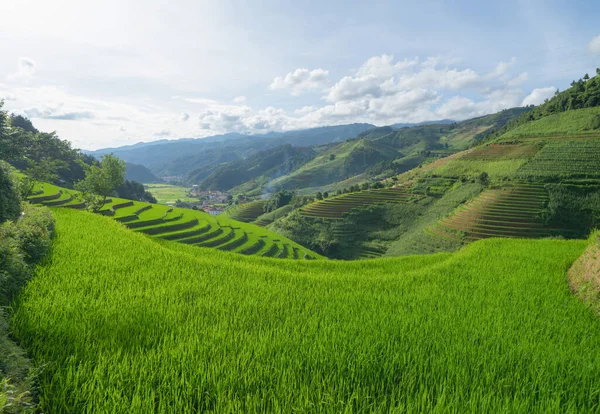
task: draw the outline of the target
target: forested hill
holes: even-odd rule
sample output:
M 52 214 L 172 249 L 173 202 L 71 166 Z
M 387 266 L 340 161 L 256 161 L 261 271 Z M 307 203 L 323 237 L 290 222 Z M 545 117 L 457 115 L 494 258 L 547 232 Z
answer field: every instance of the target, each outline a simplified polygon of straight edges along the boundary
M 160 183 L 164 181 L 158 177 L 151 172 L 148 168 L 142 165 L 130 163 L 126 163 L 126 179 L 143 183 Z
M 264 175 L 259 178 L 253 173 L 239 170 L 235 180 L 220 188 L 252 196 L 261 195 L 264 191 L 273 192 L 280 190 L 332 191 L 358 183 L 386 177 L 407 171 L 424 163 L 465 149 L 477 143 L 484 138 L 489 131 L 493 131 L 533 109 L 530 107 L 506 109 L 498 113 L 460 122 L 425 124 L 397 129 L 391 126 L 372 128 L 340 143 L 312 147 L 316 155 L 311 158 L 301 157 L 293 169 L 281 167 L 279 171 L 289 170 L 287 174 Z M 213 180 L 195 175 L 187 177 L 190 182 L 208 188 L 214 185 Z M 237 170 L 237 160 L 220 167 L 220 171 Z M 270 157 L 268 150 L 256 154 L 255 158 Z M 304 165 L 297 164 L 303 160 Z
M 111 148 L 90 152 L 90 154 L 97 156 L 107 153 L 113 153 L 125 161 L 144 165 L 160 176 L 185 176 L 193 170 L 206 169 L 209 175 L 221 162 L 233 161 L 246 158 L 258 152 L 287 144 L 295 146 L 306 146 L 323 144 L 333 142 L 340 142 L 357 135 L 366 130 L 374 128 L 372 124 L 351 124 L 349 125 L 332 126 L 280 133 L 271 133 L 263 135 L 228 134 L 200 139 L 186 139 L 134 145 L 120 148 Z

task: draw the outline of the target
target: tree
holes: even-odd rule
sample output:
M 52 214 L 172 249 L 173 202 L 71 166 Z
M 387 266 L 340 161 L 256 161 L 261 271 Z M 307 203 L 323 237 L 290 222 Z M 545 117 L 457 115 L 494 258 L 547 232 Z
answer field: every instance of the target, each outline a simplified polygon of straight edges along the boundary
M 323 193 L 323 198 L 325 199 L 329 197 L 329 193 L 327 191 Z
M 366 182 L 362 184 L 361 189 L 364 190 L 368 190 L 370 188 L 370 184 L 367 182 Z
M 320 191 L 316 193 L 316 199 L 319 200 L 323 200 L 323 195 Z
M 106 203 L 107 199 L 115 193 L 115 189 L 123 184 L 124 180 L 126 167 L 125 162 L 112 154 L 108 154 L 103 156 L 99 164 L 89 165 L 83 164 L 86 173 L 84 179 L 76 183 L 76 189 L 81 192 L 81 196 L 88 208 L 94 212 L 98 212 Z
M 590 79 L 589 75 L 586 73 L 583 78 L 583 80 L 587 81 L 588 80 Z
M 40 132 L 33 126 L 33 125 L 31 121 L 27 118 L 20 115 L 11 114 L 10 117 L 10 126 L 20 128 L 27 132 L 36 133 Z
M 335 154 L 330 154 L 329 159 L 331 161 L 335 160 L 336 157 Z
M 280 190 L 272 196 L 272 198 L 264 205 L 263 211 L 266 213 L 273 211 L 290 203 L 295 195 L 293 192 L 286 190 Z
M 596 74 L 600 76 L 600 68 L 596 68 Z
M 0 161 L 0 223 L 9 220 L 15 220 L 19 215 L 21 210 L 20 205 L 20 198 L 12 176 L 11 167 L 3 161 Z
M 489 184 L 489 176 L 487 172 L 482 172 L 478 177 L 478 181 L 481 185 L 486 186 L 490 185 Z
M 61 167 L 66 169 L 67 165 L 64 161 L 46 158 L 38 162 L 29 159 L 26 161 L 28 166 L 24 173 L 25 175 L 19 179 L 19 191 L 22 198 L 24 199 L 32 194 L 36 184 L 47 182 L 48 183 L 54 182 L 59 179 L 58 171 Z

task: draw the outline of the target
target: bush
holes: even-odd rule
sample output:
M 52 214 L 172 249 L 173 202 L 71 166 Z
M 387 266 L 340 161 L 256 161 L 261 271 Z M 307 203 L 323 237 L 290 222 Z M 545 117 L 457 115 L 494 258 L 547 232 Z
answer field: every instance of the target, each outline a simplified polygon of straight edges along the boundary
M 10 166 L 6 163 L 0 160 L 0 223 L 9 220 L 14 220 L 20 215 L 20 198 L 18 188 L 13 179 Z
M 21 218 L 15 222 L 8 221 L 0 225 L 0 305 L 4 306 L 8 304 L 31 275 L 31 266 L 41 260 L 49 251 L 54 228 L 53 218 L 49 210 L 43 207 L 36 207 L 27 205 Z

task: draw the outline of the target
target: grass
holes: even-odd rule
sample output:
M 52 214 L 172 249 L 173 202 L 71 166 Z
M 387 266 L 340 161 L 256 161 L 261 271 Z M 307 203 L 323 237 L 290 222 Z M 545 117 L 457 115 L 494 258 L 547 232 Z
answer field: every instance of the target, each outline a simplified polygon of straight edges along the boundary
M 233 205 L 226 209 L 221 215 L 221 216 L 230 218 L 238 221 L 247 222 L 251 222 L 256 220 L 260 216 L 264 214 L 264 207 L 268 200 L 258 200 L 237 205 Z
M 600 403 L 600 320 L 570 292 L 564 273 L 587 246 L 587 241 L 486 240 L 474 243 L 456 253 L 377 260 L 365 262 L 289 261 L 249 257 L 166 242 L 159 243 L 125 229 L 108 218 L 71 210 L 57 209 L 57 235 L 51 257 L 25 289 L 12 321 L 16 335 L 43 369 L 39 377 L 40 409 L 46 412 L 82 413 L 301 412 L 528 412 L 595 412 Z
M 598 134 L 600 131 L 588 131 L 592 119 L 600 113 L 600 107 L 595 107 L 568 111 L 544 117 L 538 120 L 529 122 L 512 129 L 508 132 L 500 137 L 500 140 L 504 140 L 526 136 L 539 136 L 557 134 L 568 134 L 585 133 Z
M 431 170 L 429 174 L 432 174 L 449 177 L 475 177 L 485 171 L 492 180 L 499 180 L 513 177 L 522 165 L 523 166 L 528 160 L 520 158 L 518 159 L 512 159 L 496 161 L 474 161 L 458 159 L 453 160 L 436 168 Z
M 339 195 L 312 203 L 302 208 L 300 212 L 303 216 L 325 218 L 338 219 L 342 218 L 344 214 L 357 207 L 383 202 L 402 203 L 418 200 L 420 196 L 415 195 L 402 188 L 386 188 L 380 189 L 367 190 Z
M 265 249 L 275 248 L 276 243 L 284 243 L 297 250 L 301 260 L 307 257 L 318 259 L 322 257 L 306 248 L 269 230 L 253 224 L 239 222 L 224 216 L 214 217 L 202 211 L 178 208 L 160 204 L 150 204 L 142 202 L 132 202 L 128 200 L 118 198 L 114 198 L 102 208 L 101 213 L 108 215 L 135 231 L 143 233 L 156 238 L 162 238 L 188 244 L 245 254 L 263 254 Z M 52 206 L 60 199 L 73 196 L 73 200 L 60 205 L 61 207 L 80 202 L 76 199 L 77 191 L 67 190 L 48 184 L 44 184 L 44 192 L 33 197 L 52 195 L 52 200 L 39 202 L 43 204 Z M 264 248 L 255 252 L 250 246 L 255 246 L 259 239 L 263 240 Z M 293 258 L 292 255 L 282 254 L 277 258 Z
M 144 184 L 144 187 L 156 198 L 158 203 L 173 205 L 178 199 L 184 202 L 197 202 L 199 198 L 188 196 L 189 188 L 167 184 Z
M 554 140 L 544 146 L 535 157 L 518 171 L 518 175 L 527 178 L 534 178 L 541 179 L 561 177 L 579 177 L 588 178 L 600 176 L 600 140 L 593 139 L 589 140 L 580 140 Z

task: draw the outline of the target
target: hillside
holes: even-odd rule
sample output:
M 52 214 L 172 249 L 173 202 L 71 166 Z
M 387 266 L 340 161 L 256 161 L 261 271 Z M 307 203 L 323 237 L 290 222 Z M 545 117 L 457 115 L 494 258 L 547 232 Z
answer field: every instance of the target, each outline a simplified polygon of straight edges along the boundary
M 600 320 L 582 303 L 570 294 L 564 272 L 589 244 L 585 241 L 488 240 L 478 242 L 456 253 L 362 262 L 290 262 L 283 267 L 280 262 L 155 241 L 126 230 L 108 218 L 62 209 L 55 211 L 57 238 L 51 255 L 24 291 L 13 321 L 15 334 L 45 368 L 39 373 L 40 409 L 46 412 L 274 412 L 339 411 L 351 406 L 353 412 L 388 412 L 398 407 L 411 412 L 450 411 L 591 412 L 597 406 L 596 379 L 600 373 Z
M 261 151 L 288 144 L 296 146 L 307 146 L 342 141 L 374 127 L 369 124 L 349 124 L 351 125 L 332 126 L 280 133 L 275 133 L 260 135 L 228 134 L 198 139 L 163 140 L 151 143 L 145 143 L 117 148 L 109 148 L 88 152 L 97 157 L 107 153 L 111 153 L 128 162 L 141 164 L 151 169 L 153 173 L 161 177 L 172 176 L 178 176 L 184 179 L 189 174 L 195 180 L 202 180 L 223 163 L 243 159 L 253 155 Z
M 500 128 L 510 121 L 520 116 L 532 108 L 515 108 L 494 114 L 458 123 L 446 124 L 429 124 L 397 129 L 390 127 L 382 127 L 368 130 L 351 139 L 339 144 L 315 148 L 318 153 L 315 158 L 287 175 L 277 178 L 262 184 L 269 191 L 275 191 L 279 189 L 298 190 L 307 189 L 311 192 L 322 191 L 332 192 L 338 189 L 355 184 L 352 180 L 355 176 L 358 182 L 364 182 L 378 177 L 401 173 L 417 167 L 423 163 L 448 155 L 467 148 L 482 139 L 486 132 Z M 253 196 L 255 188 L 247 185 L 234 188 L 234 192 L 248 192 Z
M 245 255 L 254 255 L 284 259 L 321 259 L 319 255 L 288 239 L 256 225 L 236 221 L 223 216 L 216 217 L 202 211 L 185 209 L 115 198 L 111 198 L 99 213 L 111 217 L 133 231 L 145 234 L 156 239 L 175 241 L 182 244 L 238 253 Z M 30 203 L 53 207 L 60 207 L 78 210 L 84 209 L 86 205 L 78 200 L 76 191 L 68 190 L 45 183 L 43 189 L 27 199 Z
M 259 188 L 261 183 L 266 183 L 281 176 L 287 175 L 315 157 L 316 153 L 309 147 L 295 147 L 288 144 L 275 148 L 260 152 L 243 160 L 221 166 L 215 170 L 198 184 L 201 190 L 216 190 L 225 191 L 251 180 L 249 184 Z M 195 182 L 199 177 L 196 171 L 189 174 L 189 179 Z
M 487 237 L 570 238 L 585 238 L 600 222 L 600 138 L 599 107 L 584 107 L 600 95 L 596 76 L 583 85 L 588 100 L 579 99 L 582 108 L 570 109 L 563 104 L 578 97 L 577 86 L 558 94 L 545 104 L 535 108 L 524 108 L 516 119 L 503 112 L 493 116 L 502 118 L 503 126 L 489 128 L 470 139 L 473 147 L 442 158 L 430 158 L 415 168 L 397 175 L 389 175 L 385 182 L 407 196 L 399 202 L 393 197 L 377 196 L 377 190 L 356 191 L 358 180 L 352 184 L 355 189 L 350 193 L 315 202 L 270 224 L 269 228 L 332 258 L 350 259 L 419 254 L 455 250 L 472 241 Z M 403 136 L 384 128 L 364 133 L 364 140 L 392 143 L 396 140 L 422 146 L 425 141 L 418 139 L 419 129 L 411 128 Z M 483 117 L 464 122 L 472 128 L 488 123 Z M 322 188 L 331 191 L 336 187 L 330 186 Z M 362 182 L 368 180 L 363 174 Z
M 154 175 L 149 169 L 142 165 L 137 164 L 127 163 L 126 166 L 126 174 L 125 179 L 142 183 L 160 183 L 163 181 Z

